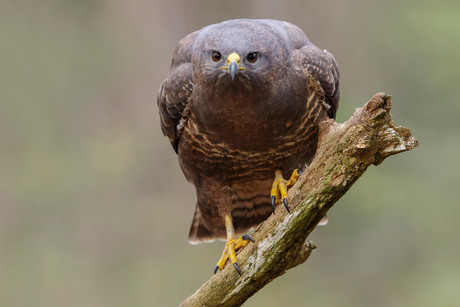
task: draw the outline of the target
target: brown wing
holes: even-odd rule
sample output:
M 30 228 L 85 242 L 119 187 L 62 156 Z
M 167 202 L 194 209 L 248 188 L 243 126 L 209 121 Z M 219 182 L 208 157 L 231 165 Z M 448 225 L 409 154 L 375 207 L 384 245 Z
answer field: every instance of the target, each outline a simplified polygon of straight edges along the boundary
M 333 55 L 325 50 L 324 51 L 313 45 L 308 39 L 305 33 L 295 25 L 288 22 L 282 22 L 283 25 L 291 42 L 292 58 L 294 65 L 298 65 L 297 61 L 301 61 L 301 66 L 303 69 L 308 82 L 313 85 L 319 85 L 313 87 L 320 96 L 320 99 L 330 106 L 328 114 L 330 118 L 335 118 L 339 105 L 340 95 L 339 78 L 340 76 L 338 66 Z
M 328 113 L 330 118 L 335 118 L 339 105 L 340 96 L 339 77 L 340 77 L 338 67 L 333 55 L 325 50 L 324 51 L 311 44 L 309 44 L 299 49 L 299 50 L 303 56 L 302 65 L 309 83 L 314 85 L 318 84 L 321 86 L 312 86 L 320 96 L 324 96 L 324 102 L 330 107 Z
M 187 107 L 193 90 L 191 58 L 193 51 L 193 47 L 197 32 L 194 32 L 181 40 L 177 45 L 173 53 L 170 72 L 162 84 L 157 97 L 157 101 L 161 122 L 161 127 L 164 135 L 168 137 L 174 149 L 177 153 L 179 142 L 182 130 L 187 120 Z

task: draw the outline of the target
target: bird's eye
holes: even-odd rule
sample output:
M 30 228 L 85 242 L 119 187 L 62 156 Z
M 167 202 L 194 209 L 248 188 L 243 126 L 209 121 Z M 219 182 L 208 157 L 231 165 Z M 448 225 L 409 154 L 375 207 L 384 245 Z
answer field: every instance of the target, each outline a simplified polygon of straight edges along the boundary
M 216 51 L 213 51 L 211 54 L 212 58 L 214 62 L 218 62 L 220 61 L 222 57 L 220 53 Z
M 247 56 L 247 59 L 249 63 L 254 63 L 256 62 L 258 58 L 258 54 L 255 52 L 251 52 L 253 53 L 249 53 Z

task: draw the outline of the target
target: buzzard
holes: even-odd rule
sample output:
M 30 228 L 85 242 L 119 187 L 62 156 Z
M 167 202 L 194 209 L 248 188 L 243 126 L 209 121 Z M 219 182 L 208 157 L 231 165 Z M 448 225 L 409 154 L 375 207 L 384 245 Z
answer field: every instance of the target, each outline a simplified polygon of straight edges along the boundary
M 186 178 L 196 187 L 197 203 L 189 237 L 189 243 L 209 242 L 217 238 L 227 240 L 223 253 L 214 270 L 222 270 L 229 257 L 240 276 L 240 271 L 234 251 L 254 241 L 249 235 L 237 236 L 246 232 L 264 220 L 273 212 L 277 203 L 281 201 L 289 212 L 286 192 L 314 157 L 318 139 L 318 124 L 325 119 L 334 118 L 338 109 L 340 95 L 338 66 L 332 54 L 313 45 L 297 26 L 284 21 L 237 19 L 211 25 L 185 36 L 177 45 L 173 53 L 170 71 L 160 88 L 157 99 L 162 129 L 178 156 L 180 166 Z M 289 181 L 282 178 L 291 175 Z

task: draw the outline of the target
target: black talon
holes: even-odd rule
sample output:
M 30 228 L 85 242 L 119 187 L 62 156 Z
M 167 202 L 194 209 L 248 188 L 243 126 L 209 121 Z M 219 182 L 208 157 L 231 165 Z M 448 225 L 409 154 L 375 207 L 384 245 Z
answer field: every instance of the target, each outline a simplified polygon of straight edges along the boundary
M 242 276 L 241 273 L 240 269 L 237 263 L 235 261 L 233 264 L 239 275 Z
M 248 235 L 243 235 L 242 238 L 244 240 L 248 240 L 254 243 L 255 243 L 254 239 Z
M 271 202 L 273 214 L 275 214 L 275 207 L 276 203 L 275 205 L 276 200 L 276 196 L 274 195 L 272 195 Z
M 217 264 L 214 270 L 214 273 L 215 275 L 219 267 Z
M 301 176 L 303 174 L 302 171 L 298 170 L 297 171 L 298 175 Z
M 289 213 L 291 213 L 288 206 L 287 199 L 288 198 L 283 198 L 283 202 L 285 207 Z

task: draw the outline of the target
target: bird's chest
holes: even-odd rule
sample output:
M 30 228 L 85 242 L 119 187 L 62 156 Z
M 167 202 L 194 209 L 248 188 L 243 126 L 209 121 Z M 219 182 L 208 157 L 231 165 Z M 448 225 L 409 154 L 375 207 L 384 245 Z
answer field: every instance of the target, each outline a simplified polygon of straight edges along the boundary
M 290 106 L 286 104 L 269 102 L 263 103 L 255 103 L 249 99 L 241 98 L 241 101 L 234 101 L 230 104 L 225 105 L 218 108 L 210 108 L 207 110 L 192 110 L 189 121 L 191 126 L 190 133 L 193 133 L 197 137 L 201 136 L 207 140 L 207 144 L 222 151 L 227 150 L 233 150 L 250 153 L 265 152 L 277 149 L 278 151 L 285 141 L 296 135 L 300 126 L 307 115 L 305 107 L 299 104 L 298 106 Z
M 303 158 L 310 143 L 313 144 L 317 127 L 314 123 L 304 98 L 289 97 L 277 100 L 272 99 L 264 100 L 251 97 L 241 97 L 237 100 L 231 99 L 201 100 L 195 96 L 190 106 L 189 118 L 180 141 L 179 156 L 184 173 L 198 173 L 205 176 L 221 176 L 227 178 L 252 178 L 256 176 L 271 178 L 276 169 L 289 169 L 300 162 L 305 163 Z
M 216 120 L 208 120 L 203 121 L 192 111 L 183 134 L 180 145 L 179 157 L 184 167 L 193 167 L 188 171 L 213 176 L 217 175 L 234 180 L 245 180 L 257 178 L 262 179 L 273 176 L 274 170 L 284 167 L 294 161 L 302 154 L 302 150 L 305 145 L 303 136 L 306 132 L 298 129 L 310 129 L 309 125 L 303 125 L 308 121 L 307 115 L 298 117 L 294 116 L 284 116 L 280 114 L 258 110 L 239 112 L 234 109 L 234 113 L 222 112 L 224 114 L 214 115 Z

